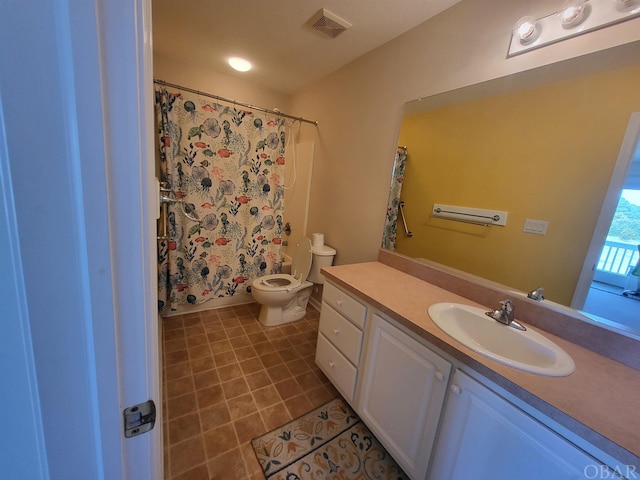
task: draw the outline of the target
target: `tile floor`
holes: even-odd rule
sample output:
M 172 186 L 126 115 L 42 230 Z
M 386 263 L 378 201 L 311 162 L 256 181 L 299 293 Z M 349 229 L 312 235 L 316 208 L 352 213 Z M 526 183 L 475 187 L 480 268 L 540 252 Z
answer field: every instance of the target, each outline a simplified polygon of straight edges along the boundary
M 259 304 L 249 304 L 166 318 L 163 322 L 163 371 L 165 474 L 166 480 L 200 480 L 215 479 L 244 480 L 264 479 L 250 443 L 251 439 L 269 431 L 323 404 L 338 394 L 314 362 L 319 312 L 310 305 L 304 319 L 277 327 L 263 327 L 257 319 Z

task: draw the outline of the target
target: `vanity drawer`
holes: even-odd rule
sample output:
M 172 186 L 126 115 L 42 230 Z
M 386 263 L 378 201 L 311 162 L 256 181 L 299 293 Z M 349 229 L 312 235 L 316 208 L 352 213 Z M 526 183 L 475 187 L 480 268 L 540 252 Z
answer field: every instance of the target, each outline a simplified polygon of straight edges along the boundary
M 353 365 L 358 366 L 361 349 L 363 333 L 356 326 L 335 310 L 329 305 L 323 302 L 321 310 L 319 325 L 319 330 Z
M 323 302 L 325 302 L 331 306 L 361 329 L 363 328 L 366 314 L 366 307 L 355 299 L 336 287 L 330 283 L 326 282 L 323 288 Z
M 321 369 L 349 402 L 353 401 L 356 380 L 357 370 L 326 338 L 323 334 L 318 335 L 316 354 L 316 362 Z

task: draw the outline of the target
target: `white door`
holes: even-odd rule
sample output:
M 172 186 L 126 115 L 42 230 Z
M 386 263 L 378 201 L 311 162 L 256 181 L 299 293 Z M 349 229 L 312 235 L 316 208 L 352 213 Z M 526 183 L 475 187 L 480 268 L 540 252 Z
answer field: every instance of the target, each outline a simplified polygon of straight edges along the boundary
M 33 480 L 43 480 L 48 478 L 48 474 L 35 370 L 22 270 L 20 262 L 15 260 L 20 258 L 19 242 L 9 172 L 3 117 L 0 114 L 0 273 L 0 305 L 2 305 L 2 333 L 0 337 L 0 383 L 2 390 L 0 397 L 0 431 L 5 432 L 0 438 L 0 477 L 7 478 L 27 478 Z
M 456 371 L 453 378 L 429 478 L 436 480 L 513 480 L 538 480 L 542 479 L 569 480 L 590 478 L 593 469 L 598 469 L 601 464 L 499 396 L 460 371 Z
M 4 205 L 14 205 L 15 218 L 5 209 L 1 225 L 2 248 L 10 240 L 14 248 L 2 251 L 3 278 L 2 319 L 13 327 L 3 329 L 3 342 L 16 348 L 0 352 L 0 375 L 3 380 L 0 455 L 0 478 L 101 479 L 162 479 L 162 454 L 160 429 L 129 439 L 123 438 L 123 408 L 151 399 L 159 404 L 158 339 L 155 279 L 153 165 L 149 160 L 152 122 L 150 1 L 144 0 L 75 1 L 71 0 L 4 0 L 0 17 L 0 156 Z M 12 452 L 20 444 L 25 445 L 24 455 L 36 454 L 37 468 L 28 472 Z M 23 416 L 29 427 L 15 432 L 10 421 Z M 25 400 L 24 410 L 4 409 Z M 20 368 L 26 376 L 15 375 Z
M 414 479 L 424 479 L 426 474 L 451 369 L 452 365 L 375 313 L 371 320 L 367 336 L 366 359 L 363 363 L 365 372 L 359 381 L 358 412 L 367 425 L 409 476 Z

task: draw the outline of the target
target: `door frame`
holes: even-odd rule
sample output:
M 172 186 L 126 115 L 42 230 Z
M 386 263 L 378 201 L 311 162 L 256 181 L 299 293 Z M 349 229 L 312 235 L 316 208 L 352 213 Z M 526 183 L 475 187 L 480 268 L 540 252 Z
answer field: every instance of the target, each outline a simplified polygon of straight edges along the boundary
M 118 379 L 120 390 L 118 409 L 121 416 L 124 408 L 152 399 L 157 406 L 156 427 L 149 432 L 132 438 L 121 437 L 123 479 L 164 479 L 162 420 L 163 416 L 160 386 L 160 341 L 157 295 L 157 241 L 156 222 L 159 212 L 159 192 L 155 177 L 154 151 L 152 26 L 151 15 L 151 0 L 95 0 L 98 12 L 104 107 L 105 142 L 108 153 L 106 167 L 112 254 L 112 268 L 116 334 Z
M 2 276 L 2 304 L 12 326 L 4 332 L 2 354 L 10 354 L 15 363 L 0 362 L 0 376 L 3 380 L 2 407 L 19 404 L 19 408 L 3 408 L 1 420 L 11 415 L 23 423 L 19 432 L 2 436 L 13 449 L 24 446 L 19 456 L 5 457 L 4 442 L 0 448 L 0 478 L 74 478 L 80 475 L 98 480 L 163 479 L 162 416 L 160 391 L 155 217 L 158 210 L 153 155 L 151 0 L 36 0 L 9 2 L 0 19 L 0 59 L 4 60 L 0 78 L 0 129 L 0 173 L 2 188 L 0 227 L 7 227 L 0 236 L 0 244 L 10 244 L 0 255 L 0 264 L 8 267 Z M 123 408 L 151 399 L 160 407 L 155 430 L 135 437 L 124 438 Z M 34 468 L 23 465 L 19 458 L 29 458 Z
M 633 159 L 633 155 L 640 138 L 640 112 L 635 112 L 631 114 L 617 160 L 603 203 L 576 287 L 570 307 L 580 311 L 584 306 L 594 277 L 596 266 L 607 237 L 620 197 L 620 193 L 623 188 Z

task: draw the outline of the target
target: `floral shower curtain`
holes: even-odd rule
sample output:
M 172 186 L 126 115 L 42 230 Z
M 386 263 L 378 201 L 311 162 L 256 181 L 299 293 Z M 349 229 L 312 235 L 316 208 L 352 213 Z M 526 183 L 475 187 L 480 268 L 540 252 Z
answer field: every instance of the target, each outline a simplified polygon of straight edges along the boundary
M 392 178 L 384 228 L 383 233 L 382 248 L 388 249 L 394 251 L 396 245 L 397 225 L 399 205 L 407 157 L 407 149 L 399 146 L 395 156 Z
M 177 202 L 169 205 L 168 238 L 159 240 L 159 308 L 175 310 L 178 305 L 202 303 L 212 298 L 247 293 L 252 280 L 258 276 L 281 272 L 281 240 L 284 191 L 283 187 L 285 155 L 285 121 L 281 118 L 271 118 L 246 110 L 205 101 L 198 96 L 156 87 L 156 104 L 161 182 L 166 182 Z

